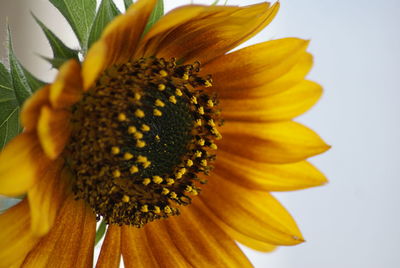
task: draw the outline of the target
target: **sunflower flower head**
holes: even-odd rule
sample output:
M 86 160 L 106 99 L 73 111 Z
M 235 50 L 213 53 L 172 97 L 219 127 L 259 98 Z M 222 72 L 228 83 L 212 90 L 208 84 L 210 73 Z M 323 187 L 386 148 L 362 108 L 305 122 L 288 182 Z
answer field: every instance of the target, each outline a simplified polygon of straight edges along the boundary
M 179 210 L 175 205 L 188 205 L 191 201 L 191 195 L 196 195 L 200 190 L 195 182 L 203 182 L 198 176 L 199 172 L 208 174 L 215 156 L 212 151 L 216 148 L 215 140 L 221 138 L 216 126 L 221 122 L 217 105 L 216 96 L 204 91 L 212 85 L 211 77 L 199 77 L 200 63 L 177 65 L 174 58 L 168 61 L 162 58 L 149 57 L 111 66 L 100 75 L 94 86 L 84 93 L 80 101 L 73 105 L 71 119 L 72 128 L 70 140 L 65 151 L 66 161 L 75 175 L 72 188 L 77 198 L 85 200 L 94 210 L 98 216 L 102 216 L 108 223 L 133 225 L 139 227 L 153 220 L 179 214 Z
M 69 21 L 80 42 L 80 50 L 70 49 L 36 18 L 49 41 L 55 55 L 49 62 L 59 71 L 53 83 L 47 84 L 37 79 L 20 64 L 13 53 L 10 39 L 10 71 L 0 63 L 0 106 L 5 105 L 0 114 L 0 143 L 6 144 L 0 154 L 0 194 L 11 197 L 23 197 L 22 201 L 0 215 L 0 267 L 92 267 L 95 242 L 106 233 L 96 267 L 119 267 L 122 254 L 125 267 L 251 267 L 251 263 L 238 247 L 236 241 L 258 251 L 269 252 L 281 245 L 295 245 L 305 241 L 295 221 L 270 192 L 277 191 L 291 191 L 325 184 L 327 180 L 307 159 L 330 148 L 315 132 L 292 120 L 314 105 L 323 91 L 318 84 L 305 78 L 312 65 L 312 56 L 306 51 L 309 41 L 296 38 L 287 38 L 268 41 L 231 52 L 236 47 L 252 37 L 270 23 L 279 9 L 279 4 L 262 3 L 248 6 L 186 5 L 163 14 L 163 0 L 124 1 L 127 10 L 123 15 L 111 0 L 102 0 L 98 9 L 94 0 L 49 0 Z M 101 224 L 96 235 L 96 222 L 102 220 Z M 75 8 L 84 2 L 84 8 Z

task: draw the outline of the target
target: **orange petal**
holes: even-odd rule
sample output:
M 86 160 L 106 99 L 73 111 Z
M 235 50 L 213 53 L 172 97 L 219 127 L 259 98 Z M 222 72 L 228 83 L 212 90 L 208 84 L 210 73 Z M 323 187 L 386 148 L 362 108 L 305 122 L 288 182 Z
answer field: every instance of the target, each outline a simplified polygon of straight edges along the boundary
M 144 230 L 135 227 L 123 225 L 121 235 L 122 239 L 122 243 L 121 248 L 125 267 L 132 267 L 145 268 L 160 267 L 153 253 L 152 248 L 148 241 Z
M 313 82 L 305 80 L 296 85 L 288 90 L 281 92 L 281 93 L 261 98 L 237 99 L 225 99 L 220 101 L 223 118 L 230 121 L 252 121 L 259 122 L 266 121 L 289 120 L 303 113 L 312 107 L 318 100 L 322 94 L 322 90 L 321 86 Z
M 39 239 L 39 237 L 32 236 L 30 232 L 29 205 L 25 198 L 23 201 L 11 208 L 4 213 L 0 215 L 0 267 L 19 267 L 19 265 L 29 251 L 32 249 Z
M 243 7 L 217 6 L 209 7 L 188 21 L 174 26 L 162 39 L 158 40 L 158 46 L 153 48 L 153 52 L 147 51 L 146 54 L 153 53 L 159 57 L 163 57 L 168 58 L 175 57 L 184 62 L 191 62 L 197 60 L 204 64 L 210 60 L 224 54 L 250 38 L 272 21 L 279 8 L 279 2 L 270 7 L 269 3 L 260 3 L 260 4 Z M 190 11 L 193 6 L 183 7 Z
M 85 203 L 85 209 L 83 225 L 83 231 L 79 238 L 80 242 L 78 249 L 78 254 L 75 258 L 75 262 L 74 267 L 79 268 L 93 267 L 94 248 L 96 231 L 96 216 L 91 208 L 89 208 Z M 53 263 L 58 263 L 58 260 L 55 258 Z M 67 249 L 69 250 L 74 246 L 71 246 Z M 63 254 L 61 250 L 58 254 Z
M 42 177 L 34 187 L 28 191 L 28 199 L 31 210 L 31 232 L 38 236 L 44 236 L 50 229 L 52 227 L 58 212 L 65 198 L 66 186 L 66 179 L 61 175 L 64 163 L 62 160 L 58 160 L 51 165 L 46 170 Z
M 58 109 L 62 108 L 66 108 L 71 106 L 80 100 L 82 92 L 82 88 L 81 67 L 79 63 L 75 60 L 70 60 L 62 65 L 56 78 L 54 83 L 50 86 L 50 100 L 53 107 Z
M 109 225 L 105 239 L 102 245 L 98 261 L 97 260 L 96 268 L 120 268 L 121 248 L 121 227 L 114 225 Z
M 69 111 L 63 110 L 56 110 L 51 108 L 47 106 L 42 106 L 41 112 L 38 124 L 38 133 L 39 139 L 44 150 L 48 157 L 52 159 L 56 159 L 64 149 L 69 139 L 71 133 L 70 118 L 71 115 Z
M 72 193 L 65 201 L 56 220 L 54 226 L 46 236 L 42 238 L 33 250 L 29 253 L 24 262 L 23 267 L 92 267 L 94 242 L 96 227 L 96 223 L 95 216 L 91 210 L 83 201 L 75 201 Z
M 9 142 L 0 155 L 0 194 L 8 196 L 18 196 L 27 192 L 37 181 L 42 175 L 44 170 L 51 164 L 51 162 L 44 153 L 36 136 L 30 133 L 22 133 L 11 141 Z
M 182 214 L 177 217 L 172 217 L 166 221 L 166 225 L 173 242 L 179 250 L 193 267 L 253 267 L 249 261 L 233 240 L 210 219 L 207 215 L 203 213 L 193 204 L 190 207 L 182 209 Z
M 205 206 L 201 199 L 195 202 L 196 208 L 200 210 L 208 216 L 226 232 L 230 236 L 235 240 L 244 245 L 255 250 L 262 252 L 270 252 L 276 249 L 276 245 L 272 245 L 263 241 L 257 240 L 252 237 L 247 236 L 239 230 L 234 229 L 230 226 L 229 226 L 220 219 L 211 211 Z
M 304 241 L 300 232 L 294 220 L 281 204 L 273 197 L 268 193 L 251 190 L 229 182 L 220 178 L 215 174 L 208 180 L 208 184 L 204 188 L 200 197 L 209 210 L 213 212 L 218 218 L 233 229 L 238 231 L 244 235 L 253 239 L 259 241 L 274 245 L 293 245 L 298 244 Z
M 203 75 L 211 74 L 213 79 L 213 89 L 218 92 L 226 90 L 239 90 L 252 87 L 259 87 L 270 82 L 275 80 L 280 77 L 289 72 L 304 54 L 309 42 L 308 41 L 295 38 L 287 38 L 269 41 L 248 47 L 242 49 L 217 58 L 204 66 L 201 72 Z
M 217 145 L 221 150 L 260 162 L 273 163 L 291 163 L 301 161 L 318 154 L 324 152 L 330 148 L 314 131 L 296 122 L 288 121 L 287 122 L 265 123 L 255 123 L 227 122 L 224 126 L 220 128 L 223 138 Z M 241 144 L 241 146 L 236 145 Z
M 150 223 L 144 228 L 147 238 L 148 242 L 152 247 L 152 251 L 160 266 L 167 267 L 192 267 L 188 261 L 184 258 L 184 253 L 180 251 L 180 248 L 175 245 L 172 237 L 176 235 L 174 232 L 169 233 L 165 225 L 166 224 L 164 220 Z M 202 254 L 199 251 L 198 254 Z
M 219 89 L 215 89 L 218 91 L 218 96 L 220 100 L 231 99 L 260 98 L 266 97 L 275 94 L 285 91 L 291 88 L 304 80 L 305 76 L 309 73 L 313 63 L 313 59 L 312 55 L 308 53 L 304 53 L 298 60 L 298 62 L 286 73 L 274 80 L 262 85 L 259 87 L 249 87 L 245 86 L 238 88 L 222 88 L 223 84 Z
M 217 156 L 217 160 L 214 165 L 215 167 L 213 172 L 225 179 L 229 179 L 229 181 L 250 189 L 268 191 L 284 191 L 297 190 L 322 185 L 327 183 L 327 178 L 312 165 L 306 161 L 287 164 L 270 164 L 257 162 L 251 159 L 244 158 L 238 155 L 234 155 L 220 150 Z
M 139 41 L 151 13 L 156 3 L 156 0 L 139 0 L 128 9 L 126 13 L 115 18 L 105 29 L 100 39 L 90 48 L 83 64 L 82 74 L 84 81 L 84 89 L 86 90 L 90 88 L 100 73 L 113 64 L 126 62 L 130 60 L 134 54 Z
M 31 131 L 36 129 L 40 114 L 42 105 L 49 104 L 49 90 L 51 86 L 47 85 L 41 89 L 37 91 L 24 103 L 23 108 L 21 112 L 21 122 L 27 132 Z

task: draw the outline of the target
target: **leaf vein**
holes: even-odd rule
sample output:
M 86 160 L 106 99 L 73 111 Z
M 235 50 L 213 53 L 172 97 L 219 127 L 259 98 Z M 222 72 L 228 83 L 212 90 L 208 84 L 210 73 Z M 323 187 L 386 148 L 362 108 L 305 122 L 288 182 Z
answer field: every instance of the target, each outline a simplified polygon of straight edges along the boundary
M 3 127 L 4 124 L 8 122 L 8 121 L 11 117 L 18 109 L 20 107 L 18 107 L 14 108 L 14 109 L 6 119 L 0 124 L 0 128 Z

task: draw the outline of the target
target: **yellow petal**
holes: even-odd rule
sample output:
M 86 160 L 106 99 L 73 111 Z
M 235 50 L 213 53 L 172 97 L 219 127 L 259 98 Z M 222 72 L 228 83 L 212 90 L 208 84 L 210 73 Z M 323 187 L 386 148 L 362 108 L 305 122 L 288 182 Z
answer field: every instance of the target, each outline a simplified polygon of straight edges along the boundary
M 193 5 L 185 6 L 179 7 L 173 10 L 161 17 L 159 21 L 155 24 L 143 38 L 137 51 L 136 50 L 135 59 L 143 56 L 148 56 L 155 55 L 158 45 L 168 32 L 177 27 L 194 18 L 198 18 L 206 8 L 205 6 Z
M 53 108 L 66 108 L 71 106 L 80 100 L 82 91 L 82 79 L 80 74 L 81 70 L 80 64 L 75 60 L 70 60 L 62 65 L 56 78 L 54 83 L 50 86 L 50 100 Z
M 149 224 L 145 227 L 143 231 L 145 231 L 148 243 L 151 245 L 153 254 L 157 260 L 160 266 L 167 267 L 191 267 L 189 260 L 186 260 L 183 252 L 181 253 L 179 246 L 175 245 L 172 236 L 175 236 L 175 233 L 169 233 L 165 225 L 165 221 L 156 221 Z M 198 254 L 202 254 L 199 251 Z
M 68 141 L 71 133 L 70 118 L 71 115 L 69 111 L 65 110 L 56 110 L 51 108 L 47 106 L 42 106 L 40 117 L 38 123 L 38 136 L 44 151 L 48 157 L 52 159 L 56 159 L 64 149 L 64 148 Z
M 235 232 L 235 230 L 231 229 L 230 233 L 229 230 L 227 233 L 231 235 L 235 240 L 241 244 L 246 246 L 254 250 L 256 250 L 262 252 L 271 252 L 277 249 L 277 246 L 266 243 L 262 241 L 256 240 L 240 233 L 239 232 Z
M 42 106 L 49 104 L 49 92 L 50 86 L 48 85 L 37 91 L 28 99 L 26 101 L 21 112 L 21 124 L 25 127 L 25 131 L 29 132 L 36 129 L 40 114 Z
M 262 3 L 246 7 L 245 7 L 238 12 L 239 13 L 248 13 L 249 16 L 254 16 L 259 18 L 255 21 L 255 27 L 251 29 L 239 40 L 238 39 L 238 44 L 236 46 L 248 40 L 254 36 L 266 27 L 274 19 L 278 12 L 280 7 L 280 3 L 279 2 L 275 2 L 271 7 L 270 3 Z M 259 8 L 259 5 L 261 5 L 264 4 L 265 9 L 264 10 Z M 249 11 L 251 7 L 252 11 Z
M 318 154 L 324 152 L 330 148 L 314 131 L 296 122 L 288 121 L 287 122 L 265 123 L 255 123 L 227 122 L 224 126 L 220 128 L 223 138 L 217 145 L 221 150 L 260 162 L 273 163 L 291 163 L 301 161 Z M 237 146 L 239 144 L 242 146 Z
M 304 80 L 305 76 L 307 75 L 311 68 L 313 63 L 313 59 L 312 55 L 308 53 L 304 53 L 298 60 L 298 62 L 286 73 L 274 80 L 262 85 L 258 87 L 248 87 L 244 85 L 240 88 L 222 88 L 223 84 L 220 88 L 216 88 L 220 100 L 231 99 L 260 98 L 266 97 L 275 94 L 285 91 L 291 88 Z
M 98 261 L 97 260 L 96 268 L 120 268 L 121 248 L 121 227 L 114 225 L 109 225 L 104 241 L 102 245 Z
M 231 99 L 225 99 L 220 102 L 223 118 L 230 121 L 252 121 L 259 122 L 266 121 L 289 120 L 303 113 L 313 106 L 321 96 L 322 92 L 321 86 L 313 82 L 305 80 L 296 85 L 288 90 L 281 92 L 281 93 L 261 98 Z
M 212 59 L 224 54 L 250 38 L 272 21 L 279 8 L 279 2 L 270 7 L 269 3 L 260 3 L 260 4 L 243 7 L 235 7 L 225 6 L 209 7 L 192 19 L 184 23 L 177 25 L 169 31 L 153 51 L 159 57 L 163 57 L 168 58 L 175 57 L 184 62 L 192 62 L 197 60 L 204 64 Z
M 65 161 L 59 160 L 50 165 L 46 170 L 42 177 L 34 187 L 28 191 L 28 199 L 31 213 L 31 229 L 32 233 L 38 236 L 43 236 L 49 231 L 52 226 L 65 197 L 66 187 L 65 179 L 61 175 L 64 162 Z
M 43 152 L 37 138 L 34 134 L 24 133 L 18 136 L 8 143 L 4 149 L 0 154 L 0 194 L 8 196 L 18 196 L 27 192 L 36 182 L 41 176 L 43 171 L 49 166 L 51 162 Z
M 17 268 L 28 252 L 32 249 L 39 239 L 39 237 L 32 236 L 30 232 L 29 205 L 25 198 L 23 201 L 11 208 L 4 213 L 0 215 L 0 267 L 9 267 L 13 265 Z
M 230 181 L 238 184 L 249 189 L 269 191 L 284 191 L 297 190 L 322 185 L 327 183 L 327 178 L 312 165 L 306 161 L 287 164 L 270 164 L 257 162 L 251 159 L 244 158 L 238 155 L 234 155 L 220 150 L 218 153 L 213 172 Z
M 131 59 L 134 54 L 139 41 L 151 13 L 157 0 L 139 0 L 128 9 L 126 13 L 115 18 L 105 29 L 99 40 L 90 48 L 83 64 L 82 74 L 84 81 L 84 88 L 85 90 L 89 89 L 102 71 L 113 64 L 126 62 Z
M 146 41 L 155 37 L 178 26 L 183 24 L 188 21 L 192 19 L 201 17 L 201 14 L 207 10 L 207 7 L 200 5 L 188 5 L 186 6 L 182 6 L 172 10 L 166 14 L 162 17 L 160 19 L 149 31 L 143 38 L 143 43 L 146 43 Z
M 95 216 L 89 207 L 82 201 L 75 201 L 72 193 L 65 201 L 56 220 L 54 226 L 46 236 L 42 238 L 33 250 L 29 253 L 24 262 L 23 267 L 83 267 L 92 267 L 93 257 L 94 240 L 96 227 L 96 223 Z
M 239 230 L 234 229 L 229 226 L 220 219 L 211 211 L 205 206 L 201 199 L 193 203 L 197 210 L 198 209 L 205 213 L 231 237 L 235 240 L 244 245 L 255 250 L 262 252 L 270 252 L 276 249 L 276 246 L 253 238 L 245 235 Z
M 213 90 L 221 91 L 228 90 L 238 90 L 253 87 L 259 87 L 276 79 L 289 72 L 304 54 L 309 42 L 308 41 L 295 38 L 287 38 L 269 41 L 248 47 L 242 49 L 217 58 L 204 66 L 201 72 L 202 75 L 211 74 L 213 79 Z
M 98 41 L 92 45 L 82 65 L 82 71 L 83 83 L 84 91 L 86 91 L 93 86 L 95 82 L 98 77 L 109 65 L 107 57 L 109 53 L 109 48 L 105 42 Z
M 123 225 L 121 235 L 122 239 L 122 243 L 121 248 L 125 267 L 149 268 L 153 268 L 160 267 L 152 251 L 152 245 L 150 245 L 147 239 L 145 232 L 141 229 L 135 227 Z
M 193 205 L 182 209 L 182 214 L 178 217 L 172 217 L 165 221 L 166 226 L 171 239 L 178 249 L 193 267 L 252 267 L 251 263 L 237 246 L 231 237 L 230 237 L 213 222 L 207 215 L 203 213 Z
M 293 245 L 298 244 L 304 241 L 300 232 L 295 222 L 290 215 L 278 201 L 268 193 L 248 189 L 222 179 L 218 176 L 214 174 L 208 181 L 207 187 L 205 187 L 200 197 L 209 210 L 213 212 L 218 218 L 233 229 L 238 230 L 244 235 L 254 239 L 260 241 L 274 245 Z

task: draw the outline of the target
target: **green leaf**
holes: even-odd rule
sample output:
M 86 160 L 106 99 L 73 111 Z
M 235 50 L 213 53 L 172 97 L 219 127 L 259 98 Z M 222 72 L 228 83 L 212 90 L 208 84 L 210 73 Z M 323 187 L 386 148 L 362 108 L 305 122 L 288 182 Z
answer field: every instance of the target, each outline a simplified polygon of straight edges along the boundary
M 164 1 L 162 0 L 158 0 L 156 5 L 150 16 L 144 31 L 144 34 L 148 32 L 153 25 L 164 15 Z
M 52 64 L 52 67 L 57 68 L 59 68 L 62 64 L 63 63 L 68 60 L 74 58 L 78 60 L 78 51 L 72 49 L 68 47 L 48 28 L 35 16 L 32 13 L 32 15 L 38 24 L 41 28 L 48 40 L 53 52 L 53 58 L 62 59 L 64 60 L 62 61 L 58 61 L 56 65 Z
M 90 48 L 93 43 L 98 40 L 107 24 L 115 17 L 121 13 L 116 6 L 112 0 L 102 0 L 91 29 L 88 41 L 88 47 Z
M 25 100 L 32 94 L 32 90 L 36 90 L 42 87 L 44 83 L 35 77 L 22 66 L 14 54 L 10 30 L 8 27 L 8 36 L 9 40 L 8 44 L 9 48 L 9 57 L 10 71 L 2 64 L 0 62 L 0 150 L 13 138 L 21 132 L 22 128 L 20 124 L 19 117 L 20 110 Z
M 7 143 L 14 137 L 20 133 L 22 129 L 20 125 L 19 118 L 19 109 L 20 111 L 19 103 L 16 98 L 14 91 L 12 87 L 12 83 L 11 76 L 9 72 L 1 62 L 0 65 L 0 150 L 2 150 Z
M 100 224 L 100 225 L 97 230 L 96 232 L 95 241 L 95 247 L 98 244 L 104 235 L 106 230 L 106 222 L 103 220 Z
M 12 42 L 11 37 L 10 30 L 8 27 L 9 49 L 9 59 L 11 78 L 12 83 L 12 87 L 14 90 L 16 98 L 20 106 L 22 106 L 26 99 L 32 95 L 32 90 L 28 82 L 23 68 L 16 57 L 13 50 Z
M 0 90 L 4 90 L 13 91 L 12 87 L 11 76 L 9 72 L 4 65 L 0 62 Z
M 131 0 L 124 0 L 124 3 L 126 10 L 133 4 L 133 1 Z
M 22 130 L 19 119 L 19 112 L 24 102 L 32 93 L 32 89 L 39 89 L 44 83 L 36 78 L 20 64 L 14 53 L 10 31 L 8 27 L 9 49 L 9 57 L 10 71 L 2 64 L 0 64 L 0 150 L 14 137 L 19 134 Z
M 96 14 L 96 0 L 49 0 L 62 14 L 66 19 L 71 26 L 77 37 L 83 50 L 86 51 L 87 47 L 87 42 L 92 24 Z

